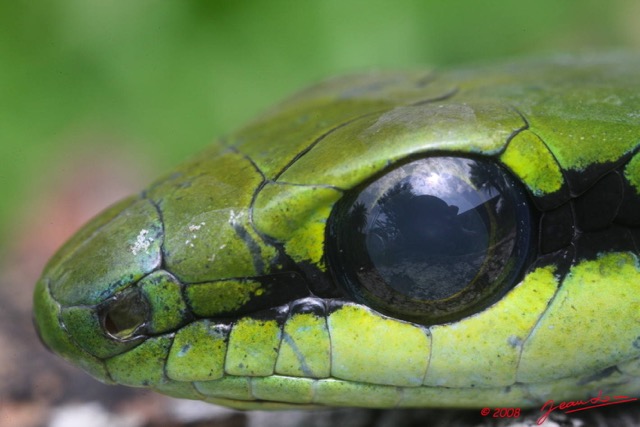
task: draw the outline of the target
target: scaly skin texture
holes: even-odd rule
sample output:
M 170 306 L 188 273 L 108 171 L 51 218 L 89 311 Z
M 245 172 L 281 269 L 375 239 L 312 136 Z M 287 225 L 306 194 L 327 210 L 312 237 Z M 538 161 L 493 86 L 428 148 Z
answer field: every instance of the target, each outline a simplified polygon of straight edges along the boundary
M 594 56 L 572 56 L 442 72 L 379 73 L 330 80 L 297 95 L 154 183 L 139 195 L 112 206 L 77 233 L 50 261 L 35 289 L 35 322 L 46 345 L 103 382 L 150 388 L 166 394 L 247 409 L 322 406 L 405 407 L 521 407 L 608 394 L 636 396 L 640 394 L 640 135 L 640 58 L 613 54 Z M 518 283 L 498 301 L 473 315 L 443 324 L 422 325 L 393 318 L 350 299 L 328 271 L 325 240 L 331 209 L 345 194 L 398 163 L 441 154 L 488 159 L 508 169 L 528 191 L 537 226 L 533 252 Z M 110 317 L 115 307 L 133 315 L 121 325 Z

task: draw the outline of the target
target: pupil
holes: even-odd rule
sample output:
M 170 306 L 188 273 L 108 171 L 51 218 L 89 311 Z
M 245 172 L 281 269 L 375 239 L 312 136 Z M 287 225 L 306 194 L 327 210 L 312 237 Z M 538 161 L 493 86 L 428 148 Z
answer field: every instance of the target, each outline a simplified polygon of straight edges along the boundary
M 419 190 L 408 184 L 402 193 L 381 203 L 377 217 L 371 221 L 371 228 L 366 235 L 366 244 L 370 259 L 381 277 L 395 290 L 411 297 L 422 299 L 443 299 L 456 294 L 469 284 L 481 269 L 488 252 L 489 240 L 488 226 L 485 212 L 487 200 L 472 200 L 463 194 L 451 194 L 446 198 L 425 194 L 434 190 L 427 188 Z M 472 202 L 479 204 L 463 211 Z

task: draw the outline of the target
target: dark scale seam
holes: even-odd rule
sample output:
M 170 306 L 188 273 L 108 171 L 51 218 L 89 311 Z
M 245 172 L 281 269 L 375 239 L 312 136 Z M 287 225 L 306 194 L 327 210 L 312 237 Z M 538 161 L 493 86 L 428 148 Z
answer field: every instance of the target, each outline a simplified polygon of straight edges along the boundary
M 263 275 L 265 272 L 265 266 L 262 257 L 261 249 L 259 245 L 245 228 L 236 224 L 232 224 L 232 226 L 237 235 L 245 242 L 252 256 L 254 267 L 254 269 L 258 275 Z M 234 145 L 227 148 L 232 152 L 233 152 L 241 156 L 250 163 L 255 170 L 261 177 L 261 181 L 252 195 L 251 201 L 248 210 L 248 223 L 257 235 L 262 239 L 263 243 L 267 243 L 261 233 L 259 233 L 254 224 L 253 217 L 253 206 L 258 194 L 266 184 L 268 182 L 264 173 L 253 160 L 251 157 L 241 152 Z
M 502 156 L 514 138 L 521 133 L 527 130 L 530 130 L 530 125 L 523 114 L 514 106 L 508 107 L 514 112 L 521 118 L 523 122 L 522 126 L 513 130 L 511 134 L 507 137 L 503 146 L 500 150 L 493 155 L 496 157 Z
M 329 135 L 341 128 L 364 118 L 381 114 L 391 110 L 386 108 L 357 116 L 345 122 L 339 124 L 328 130 L 323 134 L 316 138 L 310 145 L 303 149 L 297 154 L 274 176 L 273 180 L 277 181 L 282 174 L 283 174 L 294 164 L 301 158 L 311 151 L 314 147 Z M 392 108 L 395 108 L 405 106 L 417 106 L 435 102 L 443 101 L 451 98 L 458 93 L 458 89 L 456 88 L 448 92 L 447 92 L 442 95 L 409 104 L 400 104 Z
M 448 100 L 452 98 L 459 92 L 459 88 L 455 87 L 448 92 L 443 93 L 442 95 L 431 98 L 429 98 L 419 101 L 413 102 L 407 106 L 419 106 L 433 103 Z
M 573 198 L 573 195 L 571 191 L 571 188 L 564 169 L 560 164 L 555 154 L 547 144 L 543 138 L 530 128 L 530 124 L 526 117 L 517 107 L 513 107 L 514 111 L 516 111 L 520 116 L 525 123 L 526 127 L 522 130 L 528 130 L 534 134 L 544 145 L 553 158 L 561 173 L 563 177 L 564 183 L 567 185 L 571 198 Z
M 569 199 L 565 202 L 555 208 L 556 209 L 567 203 L 569 204 L 571 211 L 572 222 L 574 225 L 573 235 L 571 240 L 573 245 L 578 236 L 577 234 L 576 219 L 576 214 L 574 205 L 571 203 L 574 198 L 570 184 L 564 169 L 560 164 L 555 154 L 540 135 L 539 135 L 530 128 L 530 124 L 525 115 L 518 109 L 514 107 L 514 109 L 524 121 L 527 129 L 535 135 L 544 145 L 558 167 L 562 175 L 564 182 L 568 190 Z M 540 240 L 542 231 L 541 228 L 538 232 L 538 240 Z M 544 215 L 544 210 L 540 212 Z
M 268 183 L 273 183 L 273 180 L 268 180 L 257 164 L 247 155 L 240 152 L 236 147 L 230 147 L 230 150 L 237 153 L 247 159 L 255 169 L 262 176 L 262 181 L 257 187 L 252 195 L 252 198 L 248 209 L 249 213 L 249 224 L 252 229 L 265 245 L 269 245 L 276 249 L 278 255 L 276 261 L 278 263 L 285 265 L 285 272 L 287 266 L 295 266 L 294 271 L 302 277 L 304 278 L 305 276 L 294 261 L 287 255 L 283 245 L 278 242 L 274 239 L 260 231 L 255 225 L 253 217 L 255 203 L 259 194 Z M 258 276 L 266 275 L 265 267 L 263 264 L 261 270 L 256 270 L 259 274 Z M 311 292 L 308 286 L 307 287 L 311 295 Z M 242 230 L 248 234 L 247 230 Z
M 201 400 L 203 400 L 209 397 L 198 390 L 195 385 L 193 381 L 182 381 L 174 380 L 169 377 L 167 373 L 167 364 L 169 356 L 175 344 L 175 336 L 185 325 L 176 332 L 170 333 L 171 344 L 169 346 L 168 350 L 164 359 L 163 368 L 163 375 L 164 379 L 170 381 L 178 383 L 189 383 L 194 391 L 199 395 Z M 231 332 L 231 328 L 229 328 L 229 333 L 226 337 L 225 342 L 226 343 L 225 350 L 223 366 L 222 365 L 223 374 L 222 378 L 226 375 L 225 371 L 226 359 L 228 350 L 228 346 L 229 336 Z M 188 323 L 192 324 L 193 322 Z
M 170 343 L 168 347 L 166 353 L 163 358 L 162 369 L 162 376 L 165 381 L 171 381 L 167 373 L 167 362 L 175 341 L 175 336 L 176 332 L 172 332 L 165 335 L 170 341 Z M 163 335 L 158 336 L 153 338 L 159 339 L 163 337 Z
M 248 161 L 253 167 L 260 176 L 261 176 L 262 180 L 254 191 L 248 209 L 249 220 L 248 221 L 251 227 L 256 234 L 262 239 L 264 243 L 268 243 L 264 236 L 256 227 L 254 223 L 253 214 L 253 209 L 257 198 L 261 190 L 271 181 L 267 179 L 264 173 L 254 161 L 247 155 L 241 152 L 235 147 L 230 147 L 229 149 L 234 152 L 240 155 Z M 280 248 L 276 248 L 280 253 Z
M 264 262 L 262 259 L 262 252 L 260 246 L 254 239 L 248 231 L 242 226 L 233 222 L 232 221 L 232 226 L 236 234 L 245 244 L 249 250 L 252 258 L 254 270 L 260 275 L 264 274 L 265 270 Z
M 423 328 L 423 330 L 428 338 L 429 344 L 429 350 L 427 366 L 421 382 L 421 387 L 425 387 L 425 382 L 429 373 L 432 362 L 433 349 L 434 345 L 433 344 L 434 342 L 430 327 L 428 326 Z
M 162 241 L 160 247 L 160 254 L 161 256 L 160 265 L 152 271 L 163 270 L 170 272 L 173 276 L 173 273 L 166 269 L 165 258 L 166 260 L 165 251 L 165 223 L 162 211 L 156 202 L 148 196 L 146 191 L 143 191 L 140 196 L 142 200 L 148 200 L 151 205 L 153 206 L 157 213 L 161 226 L 161 231 Z
M 358 116 L 347 121 L 339 124 L 328 130 L 323 134 L 316 138 L 310 145 L 303 149 L 297 154 L 278 172 L 274 175 L 273 181 L 277 181 L 282 174 L 283 174 L 293 165 L 300 159 L 308 153 L 319 143 L 329 135 L 341 128 L 346 126 L 356 121 L 366 117 L 376 115 L 388 110 L 381 110 L 369 113 Z
M 546 306 L 542 312 L 541 312 L 533 326 L 525 338 L 521 342 L 516 365 L 515 372 L 516 383 L 518 383 L 518 373 L 520 365 L 523 352 L 527 342 L 538 328 L 542 319 L 543 319 L 558 295 L 559 291 L 562 286 L 567 275 L 566 274 L 561 277 L 552 297 L 548 300 Z M 574 244 L 572 243 L 574 247 L 573 251 L 574 255 L 571 265 L 573 265 L 575 261 L 575 256 L 576 250 Z
M 277 348 L 274 349 L 276 353 L 274 359 L 271 371 L 273 373 L 269 376 L 273 376 L 277 375 L 276 370 L 277 361 L 278 361 L 282 347 L 283 342 L 285 339 L 285 326 L 287 321 L 290 317 L 291 309 L 291 302 L 287 303 L 289 304 L 285 304 L 287 307 L 287 315 L 280 322 L 277 318 L 277 313 L 274 320 L 275 320 L 280 332 Z

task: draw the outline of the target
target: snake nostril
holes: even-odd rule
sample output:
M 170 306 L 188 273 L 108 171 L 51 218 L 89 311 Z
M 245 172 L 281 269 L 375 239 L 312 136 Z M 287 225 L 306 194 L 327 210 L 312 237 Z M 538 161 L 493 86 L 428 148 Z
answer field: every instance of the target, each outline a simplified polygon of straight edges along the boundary
M 101 312 L 102 324 L 106 332 L 113 338 L 120 340 L 127 340 L 132 338 L 139 334 L 147 323 L 150 311 L 149 304 L 142 294 L 137 289 L 123 295 L 114 297 L 102 308 Z

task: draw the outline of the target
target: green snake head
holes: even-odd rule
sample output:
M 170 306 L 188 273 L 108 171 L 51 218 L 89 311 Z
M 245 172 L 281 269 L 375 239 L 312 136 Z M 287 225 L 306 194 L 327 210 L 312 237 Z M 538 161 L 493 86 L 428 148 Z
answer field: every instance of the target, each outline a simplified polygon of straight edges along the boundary
M 166 394 L 248 409 L 316 406 L 416 407 L 538 406 L 548 400 L 586 399 L 599 393 L 638 396 L 640 389 L 640 59 L 620 54 L 572 56 L 435 73 L 429 72 L 374 73 L 331 80 L 300 93 L 159 180 L 143 192 L 108 209 L 79 231 L 49 262 L 35 290 L 35 322 L 45 345 L 103 382 L 148 387 Z

